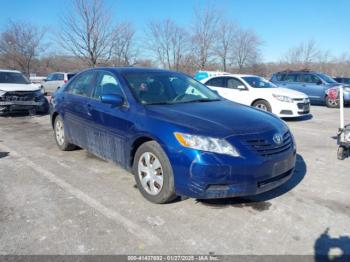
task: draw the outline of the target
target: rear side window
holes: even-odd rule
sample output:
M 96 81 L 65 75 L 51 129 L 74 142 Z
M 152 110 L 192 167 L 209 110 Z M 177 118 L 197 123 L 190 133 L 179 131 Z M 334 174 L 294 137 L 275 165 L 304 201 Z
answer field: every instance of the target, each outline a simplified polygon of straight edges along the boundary
M 97 73 L 97 84 L 94 90 L 92 97 L 99 100 L 102 95 L 119 95 L 125 97 L 120 84 L 119 82 L 114 75 L 108 72 L 102 72 L 102 71 Z
M 64 74 L 56 74 L 55 76 L 55 80 L 58 81 L 63 81 L 64 79 Z
M 213 78 L 206 82 L 206 85 L 216 87 L 225 87 L 225 78 L 221 77 L 215 77 L 217 78 Z
M 298 82 L 299 79 L 298 74 L 286 74 L 283 81 L 288 82 Z
M 94 79 L 95 73 L 93 72 L 86 72 L 79 76 L 70 83 L 65 90 L 67 92 L 76 95 L 85 96 L 89 96 L 91 90 L 94 83 Z

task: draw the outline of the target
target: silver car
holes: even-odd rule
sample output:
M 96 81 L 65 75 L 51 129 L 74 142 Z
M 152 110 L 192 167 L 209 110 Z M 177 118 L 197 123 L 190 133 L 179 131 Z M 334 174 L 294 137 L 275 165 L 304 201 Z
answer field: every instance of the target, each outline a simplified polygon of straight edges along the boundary
M 51 94 L 53 93 L 60 87 L 64 84 L 68 82 L 75 74 L 76 73 L 55 72 L 52 72 L 54 73 L 49 74 L 46 79 L 42 82 L 41 87 L 43 92 L 47 94 Z

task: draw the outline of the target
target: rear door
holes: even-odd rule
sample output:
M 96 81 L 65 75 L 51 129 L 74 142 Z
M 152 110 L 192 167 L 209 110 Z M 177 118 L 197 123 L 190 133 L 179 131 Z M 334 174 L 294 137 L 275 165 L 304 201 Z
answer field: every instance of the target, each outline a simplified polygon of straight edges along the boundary
M 111 160 L 114 162 L 126 166 L 127 157 L 125 153 L 126 142 L 127 136 L 133 124 L 132 119 L 129 113 L 129 106 L 123 89 L 119 81 L 115 75 L 107 71 L 99 70 L 97 74 L 93 92 L 92 93 L 92 99 L 89 103 L 91 116 L 92 125 L 94 129 L 91 135 L 93 139 L 89 146 L 91 151 L 103 158 Z M 120 107 L 114 107 L 108 104 L 101 103 L 101 95 L 111 95 L 109 94 L 119 95 L 123 97 L 125 101 L 124 105 Z
M 91 114 L 89 106 L 89 102 L 91 101 L 91 91 L 94 83 L 95 73 L 94 71 L 88 71 L 83 73 L 76 78 L 69 84 L 65 90 L 64 99 L 63 103 L 65 127 L 66 127 L 70 140 L 71 138 L 72 143 L 82 147 L 88 149 L 92 139 L 90 135 L 92 129 L 91 124 Z
M 283 80 L 278 86 L 287 88 L 302 92 L 303 87 L 300 81 L 300 78 L 301 74 L 295 73 L 288 73 L 284 76 Z

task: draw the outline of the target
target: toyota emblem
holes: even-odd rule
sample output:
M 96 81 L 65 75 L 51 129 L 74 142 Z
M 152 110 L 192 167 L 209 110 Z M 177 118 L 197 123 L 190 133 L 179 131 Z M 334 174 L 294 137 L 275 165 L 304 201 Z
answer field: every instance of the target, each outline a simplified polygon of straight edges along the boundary
M 275 144 L 279 145 L 283 143 L 283 139 L 282 135 L 278 134 L 275 134 L 273 137 L 273 142 L 274 140 Z

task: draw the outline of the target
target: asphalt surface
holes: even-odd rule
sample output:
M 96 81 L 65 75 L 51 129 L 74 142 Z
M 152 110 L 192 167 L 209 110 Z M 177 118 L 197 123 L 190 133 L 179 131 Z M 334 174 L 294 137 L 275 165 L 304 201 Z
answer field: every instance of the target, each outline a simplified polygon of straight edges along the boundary
M 21 116 L 0 118 L 0 254 L 209 254 L 313 254 L 330 250 L 335 254 L 350 253 L 350 160 L 338 161 L 336 157 L 337 146 L 334 138 L 339 124 L 339 111 L 326 108 L 313 106 L 313 118 L 287 122 L 296 138 L 298 149 L 297 171 L 288 183 L 270 192 L 255 197 L 205 201 L 193 199 L 182 199 L 170 204 L 158 205 L 147 202 L 138 192 L 132 175 L 115 165 L 101 160 L 82 150 L 60 152 L 55 144 L 48 116 Z M 347 122 L 350 123 L 350 108 L 346 108 Z

